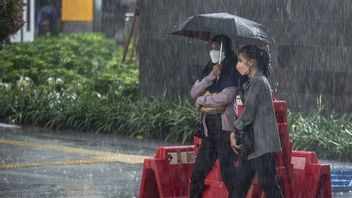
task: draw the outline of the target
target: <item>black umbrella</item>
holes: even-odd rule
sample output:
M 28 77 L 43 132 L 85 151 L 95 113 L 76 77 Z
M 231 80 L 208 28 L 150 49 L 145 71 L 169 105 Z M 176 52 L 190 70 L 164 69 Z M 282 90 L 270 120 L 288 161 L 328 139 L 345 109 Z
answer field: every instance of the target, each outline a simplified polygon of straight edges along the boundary
M 203 40 L 209 41 L 213 36 L 221 34 L 226 35 L 232 38 L 234 42 L 239 44 L 256 45 L 260 46 L 270 44 L 274 44 L 274 42 L 268 35 L 265 30 L 264 26 L 260 24 L 250 20 L 243 18 L 227 13 L 210 13 L 208 14 L 202 14 L 193 16 L 188 18 L 187 20 L 180 24 L 175 26 L 170 34 L 196 38 Z

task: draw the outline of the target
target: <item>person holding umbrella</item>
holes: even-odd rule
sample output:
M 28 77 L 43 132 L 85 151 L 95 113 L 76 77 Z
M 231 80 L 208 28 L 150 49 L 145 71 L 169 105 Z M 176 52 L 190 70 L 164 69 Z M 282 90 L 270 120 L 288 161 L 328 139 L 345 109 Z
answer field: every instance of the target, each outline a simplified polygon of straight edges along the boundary
M 239 131 L 243 131 L 247 133 L 253 132 L 253 147 L 245 158 L 241 158 L 236 181 L 236 188 L 233 192 L 233 198 L 245 198 L 253 178 L 256 173 L 258 173 L 259 181 L 262 186 L 267 198 L 280 198 L 284 196 L 275 177 L 276 165 L 274 153 L 281 151 L 281 145 L 276 123 L 276 117 L 272 101 L 272 95 L 270 85 L 267 78 L 270 72 L 269 67 L 269 56 L 267 52 L 255 46 L 248 45 L 240 49 L 236 69 L 243 75 L 248 75 L 249 79 L 244 85 L 244 110 L 234 122 L 234 129 L 230 136 L 231 145 L 236 152 L 241 151 L 241 146 L 237 145 L 237 136 Z
M 236 91 L 242 87 L 242 83 L 247 79 L 239 76 L 236 69 L 232 66 L 237 63 L 237 58 L 231 49 L 231 38 L 236 44 L 255 45 L 261 46 L 276 43 L 267 33 L 264 26 L 251 20 L 247 19 L 227 13 L 207 13 L 192 16 L 181 23 L 174 26 L 173 31 L 169 34 L 194 38 L 206 41 L 211 40 L 211 47 L 210 56 L 212 60 L 205 66 L 198 79 L 193 86 L 191 92 L 192 98 L 196 99 L 196 106 L 198 110 L 202 112 L 201 117 L 204 130 L 204 138 L 197 154 L 195 163 L 193 167 L 191 179 L 190 194 L 191 197 L 201 197 L 204 186 L 204 180 L 217 158 L 220 162 L 222 178 L 229 192 L 229 198 L 233 195 L 234 184 L 237 180 L 234 161 L 237 157 L 236 148 L 234 153 L 231 147 L 230 137 L 233 143 L 233 135 L 230 136 L 233 124 L 233 117 L 235 117 L 233 101 L 236 95 Z
M 204 134 L 202 140 L 192 171 L 190 190 L 190 198 L 197 198 L 202 197 L 202 193 L 204 188 L 204 181 L 208 173 L 211 169 L 217 159 L 219 159 L 222 178 L 229 192 L 234 186 L 233 180 L 235 172 L 235 163 L 237 156 L 233 151 L 230 144 L 230 135 L 233 128 L 233 118 L 235 114 L 234 109 L 234 102 L 236 95 L 236 90 L 239 85 L 240 75 L 233 66 L 238 60 L 231 47 L 231 39 L 224 35 L 217 35 L 210 41 L 210 59 L 208 63 L 204 68 L 199 76 L 198 80 L 193 85 L 191 91 L 191 96 L 196 100 L 195 105 L 197 109 L 201 112 L 201 120 L 203 124 Z

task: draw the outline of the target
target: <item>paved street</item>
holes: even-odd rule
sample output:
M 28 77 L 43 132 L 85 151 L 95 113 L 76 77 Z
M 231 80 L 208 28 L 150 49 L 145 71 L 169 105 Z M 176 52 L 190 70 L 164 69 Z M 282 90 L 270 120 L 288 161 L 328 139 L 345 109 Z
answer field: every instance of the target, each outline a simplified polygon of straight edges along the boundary
M 139 140 L 132 138 L 121 137 L 108 134 L 102 134 L 78 132 L 41 130 L 30 128 L 22 129 L 0 124 L 0 197 L 96 197 L 118 197 L 125 198 L 137 197 L 139 189 L 143 159 L 149 156 L 153 156 L 157 147 L 164 145 L 171 145 L 169 143 L 147 140 Z M 322 162 L 331 164 L 333 168 L 352 168 L 352 163 L 342 163 L 327 161 Z M 333 197 L 345 198 L 352 197 L 352 193 L 336 193 Z
M 143 159 L 154 154 L 156 147 L 167 144 L 162 142 L 143 141 L 104 134 L 87 133 L 77 132 L 48 132 L 44 130 L 39 131 L 35 129 L 17 129 L 0 126 L 0 197 L 137 197 L 140 182 Z

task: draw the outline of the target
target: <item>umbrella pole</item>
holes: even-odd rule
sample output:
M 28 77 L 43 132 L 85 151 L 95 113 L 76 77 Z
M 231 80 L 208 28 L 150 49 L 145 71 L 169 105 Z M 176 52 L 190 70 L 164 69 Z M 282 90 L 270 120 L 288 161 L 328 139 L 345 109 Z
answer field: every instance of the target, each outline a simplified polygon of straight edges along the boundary
M 218 64 L 221 64 L 222 55 L 223 47 L 223 37 L 220 45 L 220 52 Z M 219 76 L 217 76 L 217 82 L 219 80 Z
M 217 63 L 221 64 L 222 55 L 223 47 L 223 41 L 222 40 L 220 47 L 220 49 L 219 62 Z

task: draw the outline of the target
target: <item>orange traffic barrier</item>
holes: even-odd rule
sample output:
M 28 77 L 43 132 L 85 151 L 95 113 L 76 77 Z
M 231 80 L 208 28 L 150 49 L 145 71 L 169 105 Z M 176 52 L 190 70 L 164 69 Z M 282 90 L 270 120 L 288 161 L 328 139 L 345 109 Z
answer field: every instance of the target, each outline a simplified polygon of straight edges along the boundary
M 286 106 L 285 101 L 278 101 L 273 96 L 273 102 L 277 120 L 277 125 L 281 142 L 282 150 L 281 152 L 276 153 L 276 162 L 277 178 L 284 194 L 285 198 L 332 198 L 331 186 L 330 165 L 321 164 L 318 160 L 314 152 L 298 151 L 292 151 L 292 142 L 289 137 Z M 201 144 L 201 139 L 194 137 L 194 146 L 184 146 L 162 147 L 157 150 L 155 157 L 151 158 L 145 159 L 144 164 L 139 198 L 161 198 L 172 197 L 176 198 L 189 197 L 189 188 L 192 166 L 200 144 Z M 221 177 L 219 162 L 217 160 L 212 169 L 207 176 L 205 180 L 205 188 L 203 194 L 203 198 L 218 198 L 227 197 L 228 193 Z M 246 198 L 265 198 L 264 192 L 259 184 L 257 176 L 255 176 L 252 183 Z M 237 114 L 241 113 L 243 106 L 238 106 L 237 110 Z
M 194 161 L 194 150 L 193 146 L 174 146 L 172 147 L 162 147 L 157 150 L 155 157 L 151 158 L 145 159 L 143 169 L 139 198 L 168 198 L 175 197 L 173 198 L 189 197 L 189 186 L 190 176 L 192 168 Z

